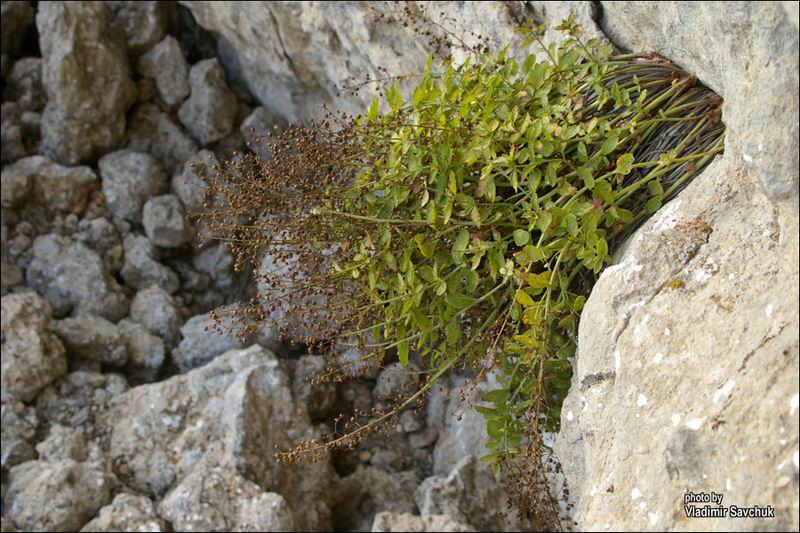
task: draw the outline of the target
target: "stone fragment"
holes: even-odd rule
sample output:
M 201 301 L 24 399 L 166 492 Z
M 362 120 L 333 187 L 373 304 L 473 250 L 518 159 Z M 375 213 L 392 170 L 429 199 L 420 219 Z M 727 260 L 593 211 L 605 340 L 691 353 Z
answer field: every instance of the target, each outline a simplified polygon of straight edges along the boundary
M 2 451 L 0 464 L 5 471 L 16 465 L 36 458 L 36 452 L 33 445 L 39 423 L 38 417 L 35 408 L 31 406 L 26 406 L 22 401 L 3 401 L 0 416 L 2 420 L 1 429 Z
M 45 108 L 46 98 L 42 84 L 42 58 L 26 57 L 15 62 L 7 79 L 7 85 L 3 91 L 3 98 L 7 101 L 14 101 L 19 107 L 21 112 L 28 111 L 40 112 Z
M 107 206 L 113 215 L 136 223 L 142 221 L 142 208 L 149 197 L 165 192 L 168 185 L 167 178 L 157 160 L 149 154 L 125 149 L 108 154 L 101 158 L 98 164 L 102 181 L 102 186 Z
M 286 126 L 286 121 L 266 108 L 258 106 L 241 122 L 240 131 L 246 141 L 248 149 L 258 156 L 261 159 L 266 161 L 272 159 L 272 151 L 269 145 L 268 140 L 267 133 L 277 133 L 283 130 Z
M 108 0 L 104 2 L 108 7 L 113 24 L 124 31 L 128 50 L 135 56 L 148 50 L 161 40 L 175 25 L 177 17 L 177 6 L 169 2 L 146 0 L 124 1 Z
M 170 294 L 176 293 L 180 285 L 180 281 L 176 273 L 170 268 L 156 261 L 157 251 L 148 238 L 142 235 L 127 234 L 123 242 L 125 254 L 124 263 L 121 271 L 121 275 L 127 285 L 135 289 L 144 289 L 153 285 L 161 288 Z
M 51 306 L 34 292 L 25 292 L 2 296 L 2 351 L 0 355 L 2 359 L 2 401 L 17 400 L 28 402 L 34 399 L 40 390 L 66 373 L 67 369 L 64 347 L 58 338 L 50 332 Z
M 128 301 L 116 281 L 108 272 L 99 256 L 83 244 L 54 234 L 49 234 L 37 238 L 33 245 L 33 258 L 27 270 L 27 282 L 48 300 L 56 316 L 63 316 L 71 312 L 75 314 L 92 313 L 112 321 L 117 321 L 128 313 Z
M 138 531 L 159 532 L 168 531 L 166 524 L 158 514 L 152 500 L 146 497 L 125 493 L 119 493 L 112 502 L 101 509 L 97 517 L 88 522 L 80 531 L 90 533 L 95 532 L 112 533 L 120 531 Z
M 54 322 L 53 329 L 62 341 L 69 355 L 73 357 L 81 357 L 90 359 L 114 366 L 122 366 L 128 361 L 128 346 L 116 325 L 101 317 L 89 314 L 85 314 L 74 318 L 70 317 Z
M 195 468 L 173 489 L 164 498 L 159 505 L 160 514 L 166 518 L 176 530 L 192 532 L 221 531 L 295 531 L 295 520 L 292 511 L 282 496 L 273 492 L 265 492 L 256 484 L 247 480 L 232 470 L 203 464 Z
M 415 511 L 412 493 L 419 482 L 419 475 L 413 471 L 389 472 L 378 468 L 359 466 L 355 472 L 343 478 L 337 483 L 334 495 L 335 499 L 333 506 L 335 521 L 342 529 L 350 531 L 365 531 L 369 529 L 376 514 L 381 512 L 410 513 Z
M 180 202 L 176 196 L 168 194 L 150 198 L 144 205 L 142 220 L 145 232 L 152 243 L 157 246 L 169 248 L 178 247 L 188 242 L 192 236 L 191 230 Z
M 405 367 L 401 363 L 397 362 L 388 365 L 382 370 L 378 376 L 373 392 L 374 396 L 379 399 L 388 400 L 394 400 L 403 395 L 407 395 L 414 392 L 413 388 L 418 379 L 419 367 L 412 363 Z
M 46 207 L 48 211 L 61 214 L 80 213 L 85 209 L 91 193 L 97 188 L 98 180 L 93 170 L 87 166 L 67 167 L 58 164 L 45 157 L 37 155 L 21 159 L 3 169 L 2 177 L 3 197 L 2 203 L 4 207 L 18 206 L 29 200 Z
M 190 95 L 189 78 L 189 66 L 181 51 L 179 42 L 173 36 L 167 36 L 139 59 L 137 66 L 138 71 L 144 76 L 154 78 L 161 98 L 170 106 L 177 106 Z
M 156 286 L 151 286 L 139 291 L 134 298 L 131 305 L 131 318 L 144 326 L 152 333 L 163 339 L 167 346 L 176 346 L 181 336 L 180 332 L 182 323 L 181 313 L 173 298 L 164 290 Z
M 478 531 L 468 524 L 460 522 L 448 515 L 425 515 L 421 516 L 407 513 L 379 512 L 375 517 L 371 531 L 374 532 L 471 532 Z
M 126 140 L 129 148 L 136 151 L 149 153 L 154 156 L 169 175 L 173 175 L 180 170 L 184 162 L 198 151 L 197 144 L 170 116 L 151 103 L 145 103 L 136 107 L 131 116 L 129 127 L 126 134 Z
M 125 115 L 135 98 L 135 85 L 131 79 L 125 44 L 110 23 L 106 6 L 98 2 L 46 2 L 38 6 L 36 20 L 42 55 L 42 80 L 48 100 L 42 119 L 43 151 L 56 161 L 69 165 L 96 158 L 119 144 L 125 131 Z
M 177 115 L 181 122 L 202 145 L 206 146 L 224 137 L 231 132 L 233 127 L 238 105 L 235 95 L 231 92 L 226 83 L 224 72 L 217 59 L 202 60 L 191 67 L 190 74 L 191 96 L 181 107 Z

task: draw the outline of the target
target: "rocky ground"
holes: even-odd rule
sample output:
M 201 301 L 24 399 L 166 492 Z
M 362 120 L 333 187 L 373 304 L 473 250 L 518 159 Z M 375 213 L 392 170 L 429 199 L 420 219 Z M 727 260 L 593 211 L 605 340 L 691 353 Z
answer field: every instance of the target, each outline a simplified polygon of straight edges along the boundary
M 2 531 L 230 530 L 457 531 L 516 529 L 525 525 L 496 516 L 505 506 L 505 488 L 479 463 L 484 433 L 482 418 L 458 401 L 463 377 L 452 376 L 449 393 L 437 390 L 420 411 L 406 412 L 390 436 L 373 436 L 353 452 L 333 454 L 316 463 L 277 463 L 272 451 L 330 431 L 333 415 L 382 406 L 403 380 L 392 361 L 351 382 L 313 386 L 307 380 L 325 367 L 324 355 L 281 344 L 266 327 L 246 342 L 208 330 L 212 310 L 243 300 L 256 288 L 246 272 L 234 272 L 232 258 L 221 244 L 200 245 L 197 228 L 186 216 L 203 208 L 204 187 L 191 162 L 226 159 L 268 128 L 318 116 L 320 102 L 355 111 L 363 102 L 336 96 L 335 82 L 376 72 L 377 64 L 404 73 L 426 58 L 421 44 L 401 29 L 371 25 L 359 3 L 51 2 L 2 1 Z M 588 33 L 632 49 L 654 49 L 677 61 L 726 98 L 727 152 L 638 233 L 599 282 L 584 311 L 575 379 L 555 443 L 574 496 L 579 527 L 589 529 L 690 529 L 701 526 L 678 515 L 682 490 L 720 490 L 740 505 L 775 504 L 780 518 L 769 526 L 797 530 L 798 516 L 797 8 L 786 2 L 736 4 L 725 12 L 706 3 L 679 3 L 656 12 L 641 2 L 511 2 L 503 4 L 442 3 L 445 15 L 500 42 L 512 40 L 519 16 L 552 23 L 575 8 Z M 747 521 L 722 523 L 723 529 L 764 527 Z
M 504 509 L 504 488 L 473 457 L 481 451 L 482 424 L 473 412 L 457 425 L 447 413 L 460 409 L 457 394 L 438 393 L 423 410 L 405 413 L 392 435 L 372 438 L 350 453 L 327 457 L 319 463 L 276 463 L 272 451 L 327 432 L 335 414 L 380 406 L 400 386 L 396 366 L 372 369 L 364 378 L 347 383 L 312 386 L 308 380 L 326 367 L 323 356 L 280 344 L 268 328 L 247 343 L 209 330 L 211 310 L 243 299 L 255 289 L 247 273 L 237 272 L 224 245 L 202 245 L 187 215 L 203 208 L 204 187 L 191 162 L 228 158 L 254 135 L 286 122 L 257 103 L 243 86 L 231 86 L 219 61 L 214 37 L 197 25 L 189 10 L 173 2 L 39 2 L 2 2 L 2 530 L 175 531 L 234 530 L 383 530 L 432 528 L 459 531 L 508 527 L 495 513 Z

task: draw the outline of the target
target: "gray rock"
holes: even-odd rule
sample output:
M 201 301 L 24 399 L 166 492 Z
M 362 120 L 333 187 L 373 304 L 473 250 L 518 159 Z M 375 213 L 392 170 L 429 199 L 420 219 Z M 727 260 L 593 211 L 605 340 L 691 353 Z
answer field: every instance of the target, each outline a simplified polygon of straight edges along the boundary
M 183 4 L 190 9 L 199 24 L 219 35 L 219 51 L 234 80 L 241 81 L 261 104 L 292 122 L 307 122 L 321 117 L 323 102 L 353 114 L 362 113 L 375 94 L 364 90 L 358 95 L 338 94 L 344 81 L 353 77 L 357 80 L 376 79 L 384 76 L 377 66 L 385 67 L 391 73 L 422 72 L 430 47 L 425 36 L 412 33 L 398 23 L 376 22 L 370 11 L 376 8 L 389 13 L 391 9 L 362 2 L 297 2 L 237 5 L 186 0 Z M 520 50 L 523 38 L 517 31 L 517 15 L 523 23 L 558 22 L 573 8 L 577 11 L 578 21 L 584 23 L 586 38 L 600 35 L 591 19 L 594 8 L 591 2 L 528 2 L 515 12 L 516 3 L 439 2 L 425 9 L 425 16 L 432 22 L 422 27 L 436 31 L 435 23 L 452 29 L 467 41 L 475 42 L 469 31 L 489 37 L 491 49 L 497 50 L 511 43 L 511 53 Z M 463 60 L 465 54 L 455 46 L 449 49 L 456 61 Z M 420 11 L 426 6 L 413 4 Z
M 2 296 L 2 351 L 0 355 L 2 359 L 2 402 L 16 399 L 29 402 L 47 385 L 66 373 L 67 367 L 63 346 L 57 337 L 50 332 L 51 309 L 49 304 L 33 292 L 27 292 Z
M 198 148 L 194 140 L 165 112 L 160 111 L 158 107 L 150 103 L 145 103 L 138 106 L 132 113 L 128 130 L 126 136 L 128 146 L 133 150 L 150 153 L 156 158 L 167 173 L 172 175 L 180 170 L 184 162 L 197 152 Z
M 349 347 L 341 343 L 335 352 L 331 354 L 332 362 L 345 376 L 373 379 L 377 378 L 381 370 L 381 361 L 376 357 L 371 356 L 354 347 Z
M 410 513 L 401 513 L 381 512 L 376 515 L 371 530 L 373 532 L 470 532 L 477 531 L 468 524 L 463 523 L 450 516 L 444 515 L 427 515 L 421 516 Z
M 232 470 L 203 464 L 196 467 L 173 489 L 164 498 L 159 505 L 160 514 L 166 518 L 176 530 L 194 532 L 217 531 L 295 531 L 295 520 L 292 511 L 282 496 L 273 492 L 265 492 L 256 484 L 247 480 Z
M 0 20 L 2 20 L 0 44 L 0 48 L 3 54 L 12 57 L 17 55 L 21 46 L 25 35 L 29 27 L 33 24 L 34 18 L 34 9 L 30 2 L 26 1 L 21 1 L 14 0 L 10 1 L 3 1 Z
M 173 107 L 178 105 L 190 95 L 189 78 L 189 66 L 184 57 L 177 39 L 168 35 L 139 59 L 137 66 L 138 71 L 144 76 L 154 78 L 160 95 L 164 102 Z
M 261 159 L 266 160 L 272 159 L 272 151 L 266 136 L 268 132 L 275 133 L 281 131 L 286 127 L 286 121 L 265 107 L 257 107 L 243 120 L 240 126 L 240 131 L 247 143 L 247 147 Z
M 129 319 L 124 319 L 117 325 L 120 333 L 127 343 L 129 356 L 128 365 L 136 369 L 142 369 L 154 371 L 146 375 L 154 378 L 163 364 L 166 354 L 164 342 L 158 337 L 152 334 L 144 325 Z
M 182 320 L 181 313 L 173 298 L 164 290 L 156 286 L 151 286 L 138 292 L 131 303 L 131 318 L 144 326 L 152 333 L 163 339 L 167 346 L 172 347 L 178 344 L 181 337 L 181 328 Z
M 36 399 L 36 408 L 40 419 L 45 426 L 57 424 L 73 428 L 80 428 L 87 437 L 97 436 L 99 430 L 95 420 L 107 410 L 112 399 L 126 391 L 128 387 L 126 380 L 118 374 L 102 374 L 98 372 L 80 370 L 69 373 L 43 390 Z
M 123 242 L 125 257 L 121 274 L 127 285 L 135 289 L 143 289 L 153 285 L 161 288 L 171 294 L 176 293 L 180 285 L 180 280 L 174 271 L 156 260 L 156 250 L 152 243 L 143 235 L 127 234 Z
M 676 62 L 721 94 L 725 99 L 722 121 L 727 125 L 726 152 L 735 152 L 758 177 L 769 197 L 793 210 L 796 216 L 798 210 L 798 150 L 800 131 L 798 124 L 799 57 L 796 19 L 778 2 L 765 3 L 747 2 L 731 4 L 729 9 L 720 10 L 710 3 L 675 3 L 653 12 L 648 2 L 603 2 L 603 28 L 614 42 L 628 49 L 656 51 Z
M 415 386 L 419 379 L 419 367 L 411 363 L 405 368 L 401 363 L 397 362 L 388 365 L 380 372 L 373 390 L 373 394 L 376 398 L 386 400 L 395 400 L 401 397 L 406 396 L 416 391 Z
M 243 343 L 237 338 L 236 334 L 217 327 L 210 313 L 193 316 L 179 329 L 182 337 L 179 345 L 171 354 L 172 359 L 181 372 L 186 372 L 194 368 L 200 367 L 211 361 L 218 356 L 232 349 L 243 347 Z M 228 322 L 222 322 L 223 327 Z
M 174 176 L 171 181 L 172 191 L 180 200 L 188 213 L 196 213 L 202 211 L 205 200 L 206 182 L 200 177 L 198 165 L 202 165 L 213 166 L 219 163 L 213 152 L 209 150 L 202 150 L 190 158 L 184 165 L 182 171 Z
M 103 468 L 94 463 L 80 463 L 70 459 L 52 462 L 38 461 L 29 461 L 11 469 L 9 486 L 4 501 L 4 508 L 8 518 L 20 529 L 28 531 L 36 530 L 45 531 L 75 531 L 82 527 L 97 511 L 111 499 L 111 489 L 112 479 Z
M 46 98 L 42 83 L 42 58 L 26 57 L 15 62 L 8 77 L 7 84 L 3 91 L 4 100 L 15 101 L 21 111 L 31 111 L 40 112 L 45 108 Z
M 278 463 L 271 452 L 276 449 L 286 450 L 303 439 L 317 436 L 316 430 L 310 425 L 303 406 L 293 401 L 287 377 L 276 357 L 262 347 L 254 346 L 245 350 L 232 350 L 203 367 L 155 384 L 142 385 L 117 398 L 115 407 L 104 419 L 111 432 L 110 453 L 115 459 L 115 472 L 132 488 L 160 498 L 203 463 L 213 464 L 244 476 L 267 492 L 277 492 L 284 497 L 295 516 L 297 530 L 330 528 L 330 512 L 327 507 L 332 473 L 327 456 L 318 462 Z
M 85 438 L 80 430 L 55 424 L 50 429 L 46 439 L 36 445 L 36 450 L 41 461 L 54 462 L 65 459 L 79 462 L 83 462 L 90 458 L 90 450 Z
M 235 95 L 231 92 L 226 83 L 224 72 L 217 59 L 202 60 L 191 67 L 190 74 L 191 96 L 181 107 L 178 116 L 181 122 L 201 144 L 205 146 L 223 138 L 231 132 L 234 124 L 234 120 L 238 105 Z
M 110 272 L 117 272 L 122 268 L 124 256 L 124 252 L 118 230 L 108 219 L 101 217 L 92 219 L 82 219 L 78 224 L 78 231 L 72 236 L 78 241 L 83 243 L 101 256 L 107 268 Z
M 107 8 L 101 3 L 48 2 L 40 5 L 36 17 L 43 62 L 43 82 L 48 99 L 42 119 L 44 152 L 58 162 L 70 165 L 95 158 L 119 144 L 125 131 L 125 114 L 135 99 L 135 85 L 131 79 L 125 45 L 110 24 Z
M 37 238 L 33 245 L 33 258 L 27 270 L 27 282 L 48 300 L 56 316 L 63 316 L 71 312 L 76 314 L 93 313 L 112 321 L 117 321 L 127 314 L 128 302 L 116 281 L 108 272 L 99 256 L 81 243 L 57 235 L 49 234 Z
M 73 357 L 81 357 L 90 359 L 114 366 L 122 366 L 128 361 L 128 346 L 116 325 L 101 317 L 95 315 L 86 314 L 73 318 L 67 318 L 54 322 L 53 329 L 62 341 L 69 355 Z
M 419 476 L 415 471 L 390 472 L 374 467 L 359 466 L 357 470 L 337 483 L 334 493 L 335 500 L 332 508 L 335 514 L 335 522 L 345 531 L 366 531 L 370 529 L 376 514 L 381 512 L 408 513 L 414 512 L 413 492 L 419 481 Z
M 98 532 L 109 533 L 121 531 L 138 531 L 159 532 L 168 531 L 166 524 L 158 515 L 152 500 L 146 497 L 125 493 L 120 493 L 114 499 L 112 503 L 100 509 L 98 516 L 86 524 L 80 531 L 85 532 Z
M 312 421 L 326 420 L 336 415 L 337 391 L 336 384 L 331 382 L 314 384 L 313 380 L 322 376 L 325 372 L 327 365 L 323 357 L 316 355 L 304 355 L 295 362 L 292 387 L 295 398 L 300 402 L 305 404 Z
M 741 166 L 733 153 L 716 160 L 677 197 L 634 233 L 595 285 L 582 313 L 572 386 L 562 408 L 561 430 L 555 447 L 576 504 L 576 520 L 580 529 L 644 527 L 667 530 L 687 527 L 683 513 L 674 510 L 689 486 L 693 492 L 722 491 L 729 505 L 772 505 L 776 512 L 769 528 L 794 530 L 798 523 L 798 370 L 800 355 L 797 299 L 788 297 L 798 293 L 798 223 L 792 213 L 778 207 L 759 191 L 758 177 Z M 709 519 L 709 528 L 743 530 L 763 528 L 762 520 L 729 518 Z
M 103 192 L 110 211 L 116 216 L 134 222 L 142 222 L 142 207 L 150 197 L 164 192 L 168 186 L 167 178 L 157 160 L 149 154 L 127 150 L 120 150 L 106 155 L 99 160 L 98 165 L 102 181 Z
M 178 198 L 172 194 L 168 194 L 151 198 L 145 203 L 142 215 L 142 221 L 146 235 L 154 245 L 162 247 L 178 247 L 188 242 L 192 236 L 191 229 L 187 221 L 181 204 Z
M 415 499 L 421 515 L 448 515 L 460 522 L 472 525 L 479 531 L 521 531 L 528 530 L 525 523 L 519 521 L 516 514 L 512 512 L 505 518 L 499 515 L 506 509 L 507 496 L 505 479 L 496 479 L 490 470 L 474 456 L 465 456 L 447 476 L 433 476 L 424 480 L 415 491 Z
M 24 279 L 22 270 L 16 265 L 5 263 L 0 266 L 0 285 L 2 288 L 2 296 L 5 296 L 11 290 L 23 284 Z
M 2 451 L 0 464 L 4 471 L 26 461 L 36 459 L 36 453 L 33 443 L 39 423 L 35 408 L 18 401 L 3 401 L 0 414 L 2 420 L 1 429 Z
M 110 11 L 112 24 L 123 30 L 126 37 L 128 50 L 135 56 L 148 50 L 161 40 L 175 25 L 177 17 L 177 6 L 169 2 L 153 1 L 122 1 L 108 0 L 104 2 Z
M 233 285 L 235 276 L 234 265 L 234 259 L 227 247 L 224 243 L 218 243 L 210 246 L 204 246 L 193 258 L 192 263 L 195 269 L 200 272 L 206 274 L 213 279 L 216 287 L 222 290 L 229 289 Z
M 64 214 L 81 212 L 85 209 L 92 191 L 97 188 L 98 180 L 91 168 L 85 166 L 67 167 L 58 164 L 43 156 L 32 156 L 19 160 L 3 169 L 2 177 L 3 207 L 17 206 L 29 200 L 46 207 L 48 211 Z

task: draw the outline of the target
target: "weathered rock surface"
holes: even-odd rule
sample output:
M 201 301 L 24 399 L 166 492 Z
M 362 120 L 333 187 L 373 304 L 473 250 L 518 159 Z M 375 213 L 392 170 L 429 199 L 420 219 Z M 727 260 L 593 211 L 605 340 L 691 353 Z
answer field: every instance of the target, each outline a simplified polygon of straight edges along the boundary
M 235 95 L 231 92 L 226 83 L 224 72 L 217 59 L 207 59 L 199 62 L 192 66 L 189 75 L 189 81 L 191 88 L 191 94 L 188 100 L 181 106 L 178 115 L 181 122 L 201 144 L 205 146 L 221 139 L 230 133 L 233 127 L 238 105 Z
M 4 55 L 13 56 L 17 54 L 27 31 L 34 21 L 34 9 L 30 2 L 17 0 L 2 2 L 2 15 L 0 18 L 2 20 L 0 44 L 0 48 Z
M 381 512 L 376 515 L 371 530 L 373 532 L 471 532 L 476 530 L 469 525 L 458 521 L 451 516 L 443 515 L 425 515 L 421 516 L 408 513 L 403 513 Z
M 267 133 L 276 133 L 285 128 L 286 122 L 279 116 L 264 107 L 259 106 L 252 111 L 242 122 L 240 126 L 240 131 L 244 138 L 249 149 L 263 160 L 270 160 L 272 157 L 272 151 L 268 143 Z
M 204 464 L 194 468 L 177 486 L 166 495 L 159 505 L 160 513 L 179 531 L 201 532 L 210 531 L 295 531 L 295 521 L 292 511 L 282 496 L 273 492 L 265 492 L 256 484 L 229 469 L 209 466 Z
M 144 325 L 129 319 L 124 319 L 118 323 L 119 332 L 127 344 L 129 357 L 127 364 L 136 375 L 147 381 L 151 381 L 156 377 L 166 358 L 166 352 L 164 341 L 150 332 Z
M 167 36 L 138 60 L 137 69 L 142 75 L 155 79 L 157 89 L 162 99 L 170 106 L 177 106 L 190 95 L 189 76 L 189 66 L 181 51 L 179 42 L 173 36 Z
M 126 37 L 128 50 L 135 56 L 146 51 L 162 40 L 168 31 L 175 25 L 177 17 L 177 10 L 175 4 L 168 2 L 146 0 L 126 1 L 106 0 L 105 3 L 110 11 L 112 23 L 123 30 Z
M 42 121 L 44 151 L 55 160 L 68 165 L 95 158 L 119 143 L 125 130 L 125 113 L 132 104 L 136 93 L 135 85 L 131 79 L 125 44 L 111 25 L 107 8 L 101 3 L 46 2 L 39 5 L 36 20 L 43 60 L 43 82 L 48 99 Z
M 113 215 L 134 222 L 142 222 L 142 207 L 151 196 L 164 192 L 168 186 L 167 178 L 157 160 L 149 154 L 130 150 L 120 150 L 106 155 L 99 160 L 98 165 L 102 179 L 102 187 L 106 202 Z
M 171 184 L 172 191 L 181 201 L 187 212 L 194 213 L 202 211 L 205 199 L 206 183 L 200 176 L 198 166 L 199 164 L 210 166 L 218 164 L 218 160 L 212 151 L 208 150 L 202 150 L 189 158 L 184 165 L 181 172 L 177 173 L 172 179 Z
M 415 511 L 413 493 L 419 482 L 419 475 L 412 471 L 398 472 L 390 472 L 372 466 L 368 467 L 360 467 L 353 473 L 339 481 L 336 486 L 333 509 L 338 527 L 350 531 L 368 531 L 376 514 L 381 512 L 404 513 L 411 513 Z
M 800 62 L 799 41 L 795 6 L 793 18 L 780 2 L 737 2 L 725 10 L 710 2 L 677 2 L 654 11 L 650 2 L 603 2 L 603 19 L 601 25 L 612 41 L 621 46 L 638 51 L 651 50 L 661 53 L 689 71 L 724 97 L 723 120 L 727 127 L 726 150 L 737 154 L 758 177 L 769 197 L 798 213 L 798 165 L 800 138 L 798 119 L 800 82 L 797 75 Z
M 138 292 L 131 303 L 131 318 L 143 325 L 152 333 L 163 339 L 171 347 L 177 344 L 180 339 L 180 331 L 182 323 L 181 313 L 172 296 L 158 286 L 151 286 Z
M 181 284 L 177 274 L 173 270 L 157 261 L 157 250 L 146 236 L 131 234 L 127 234 L 123 242 L 124 250 L 124 263 L 120 273 L 128 286 L 138 289 L 143 289 L 155 285 L 170 294 L 176 293 Z
M 32 400 L 42 388 L 66 373 L 67 369 L 64 347 L 58 338 L 50 332 L 51 309 L 49 304 L 33 292 L 6 295 L 2 297 L 2 351 L 0 355 L 2 359 L 2 401 L 18 399 L 26 402 Z
M 188 242 L 192 236 L 191 230 L 180 202 L 175 195 L 169 194 L 150 198 L 145 204 L 142 216 L 145 233 L 154 245 L 167 248 L 178 247 Z
M 110 500 L 112 479 L 102 466 L 95 462 L 78 462 L 72 459 L 64 459 L 56 461 L 29 461 L 11 469 L 9 486 L 4 501 L 6 515 L 18 528 L 28 531 L 36 530 L 47 531 L 75 531 L 82 527 L 98 510 Z
M 60 165 L 43 156 L 31 156 L 20 160 L 2 169 L 2 207 L 17 207 L 28 201 L 33 201 L 53 212 L 65 214 L 82 211 L 86 206 L 90 194 L 97 186 L 99 180 L 91 168 L 85 166 L 67 167 Z
M 0 457 L 0 465 L 4 470 L 29 460 L 36 459 L 36 453 L 33 443 L 38 426 L 38 419 L 35 408 L 26 405 L 20 401 L 7 401 L 3 400 L 1 411 L 2 424 L 1 429 L 2 451 Z
M 165 522 L 158 515 L 151 499 L 144 497 L 120 492 L 114 499 L 112 503 L 100 509 L 99 515 L 84 526 L 80 531 L 85 532 L 106 532 L 110 533 L 120 531 L 142 531 L 157 532 L 168 531 Z
M 63 316 L 71 312 L 76 314 L 92 313 L 113 321 L 121 319 L 128 312 L 128 301 L 115 279 L 108 273 L 102 260 L 96 253 L 83 244 L 55 234 L 49 234 L 37 238 L 33 244 L 33 258 L 27 270 L 27 282 L 48 300 L 56 316 Z
M 41 112 L 47 102 L 42 83 L 42 58 L 26 57 L 15 62 L 8 76 L 7 85 L 3 90 L 3 100 L 15 101 L 21 111 L 28 111 Z
M 158 160 L 164 170 L 171 175 L 179 171 L 185 161 L 198 151 L 197 144 L 170 116 L 151 103 L 146 103 L 136 107 L 131 116 L 130 124 L 126 133 L 126 140 L 129 147 L 133 150 L 150 153 Z
M 682 530 L 700 527 L 747 530 L 764 526 L 758 519 L 714 519 L 707 522 L 686 521 L 680 504 L 686 490 L 724 493 L 724 505 L 773 505 L 776 514 L 769 528 L 792 529 L 798 525 L 798 308 L 798 220 L 768 200 L 758 189 L 756 177 L 728 155 L 712 163 L 688 188 L 636 232 L 596 284 L 582 314 L 573 383 L 562 409 L 562 425 L 556 448 L 577 504 L 576 518 L 582 529 L 620 528 L 650 530 Z
M 263 491 L 280 493 L 294 512 L 297 529 L 329 527 L 330 513 L 327 506 L 331 473 L 327 462 L 278 464 L 273 455 L 275 447 L 287 450 L 292 443 L 315 435 L 303 406 L 295 403 L 290 392 L 288 379 L 276 357 L 262 347 L 254 346 L 244 350 L 231 350 L 203 367 L 156 384 L 138 386 L 116 399 L 116 406 L 108 415 L 107 422 L 111 430 L 111 453 L 117 474 L 131 487 L 157 497 L 163 496 L 203 463 L 213 464 L 237 473 L 257 484 Z
M 53 328 L 66 348 L 68 356 L 83 357 L 116 366 L 122 366 L 128 361 L 128 345 L 116 325 L 101 317 L 87 314 L 72 318 L 67 318 L 55 322 Z

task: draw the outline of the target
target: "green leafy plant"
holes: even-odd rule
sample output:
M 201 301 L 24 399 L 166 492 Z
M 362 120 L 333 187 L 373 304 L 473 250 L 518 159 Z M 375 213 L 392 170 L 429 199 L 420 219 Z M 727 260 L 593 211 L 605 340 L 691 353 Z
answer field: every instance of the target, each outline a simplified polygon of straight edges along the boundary
M 367 358 L 394 354 L 405 366 L 415 351 L 425 366 L 419 388 L 365 424 L 353 416 L 351 429 L 321 441 L 307 442 L 280 457 L 316 456 L 336 447 L 352 447 L 370 430 L 392 421 L 402 409 L 417 402 L 440 378 L 456 366 L 474 369 L 478 378 L 493 370 L 501 387 L 484 395 L 477 409 L 487 418 L 489 453 L 482 459 L 496 471 L 511 465 L 540 429 L 556 430 L 560 417 L 560 404 L 569 387 L 579 318 L 596 275 L 611 262 L 611 251 L 638 225 L 685 186 L 723 147 L 724 126 L 719 121 L 721 100 L 672 63 L 654 55 L 620 54 L 591 40 L 585 42 L 571 17 L 560 26 L 568 37 L 560 44 L 542 45 L 543 27 L 530 31 L 530 42 L 539 44 L 543 60 L 532 54 L 519 61 L 507 53 L 474 52 L 463 64 L 429 62 L 406 99 L 395 81 L 357 118 L 335 113 L 307 128 L 292 128 L 270 140 L 275 157 L 267 162 L 246 154 L 208 173 L 208 198 L 218 201 L 203 217 L 210 228 L 229 243 L 241 267 L 250 261 L 264 290 L 248 306 L 251 318 L 277 321 L 283 331 L 336 352 L 356 345 Z M 265 248 L 271 259 L 264 267 Z

